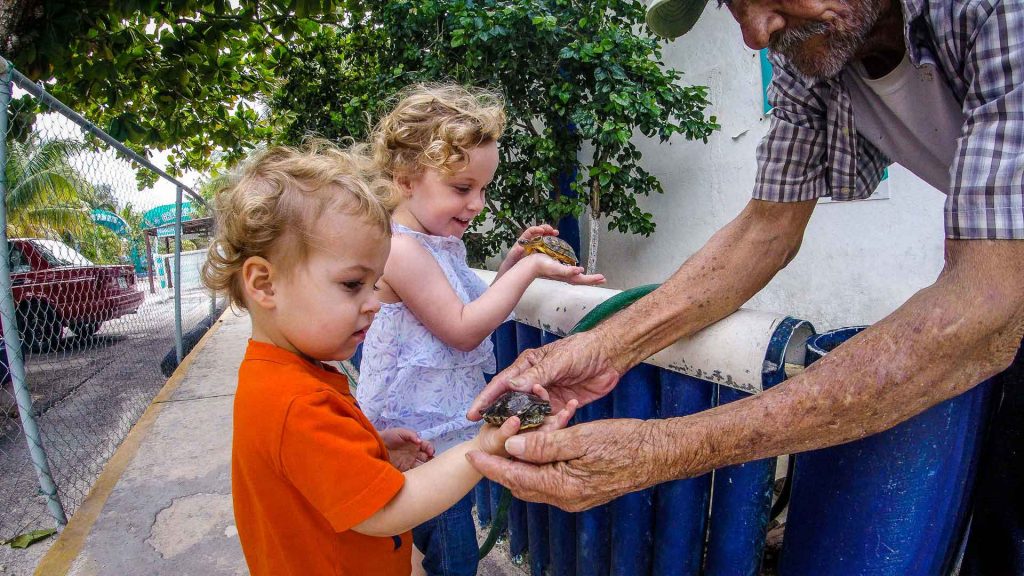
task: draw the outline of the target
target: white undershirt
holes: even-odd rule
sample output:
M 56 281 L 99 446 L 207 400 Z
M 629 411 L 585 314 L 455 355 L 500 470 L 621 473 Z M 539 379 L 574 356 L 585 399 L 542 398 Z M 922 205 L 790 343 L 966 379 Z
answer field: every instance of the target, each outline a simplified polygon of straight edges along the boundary
M 880 78 L 872 79 L 858 60 L 843 71 L 843 79 L 852 101 L 856 128 L 859 133 L 895 162 L 902 165 L 937 189 L 948 194 L 950 186 L 950 170 L 963 124 L 962 106 L 956 100 L 941 71 L 930 65 L 917 68 L 911 62 L 907 54 L 894 70 Z

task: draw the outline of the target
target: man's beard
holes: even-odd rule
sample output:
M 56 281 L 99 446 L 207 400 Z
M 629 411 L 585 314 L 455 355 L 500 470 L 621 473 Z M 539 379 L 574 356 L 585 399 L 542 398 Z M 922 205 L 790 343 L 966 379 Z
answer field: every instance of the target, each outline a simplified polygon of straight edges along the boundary
M 845 4 L 849 10 L 848 14 L 841 18 L 836 18 L 828 22 L 813 22 L 794 28 L 787 28 L 779 31 L 772 35 L 769 46 L 772 51 L 781 54 L 803 75 L 812 79 L 821 79 L 834 77 L 850 62 L 864 45 L 869 34 L 877 22 L 881 11 L 879 0 L 851 0 Z M 823 38 L 823 51 L 812 51 L 805 45 L 811 39 L 828 34 L 827 38 Z

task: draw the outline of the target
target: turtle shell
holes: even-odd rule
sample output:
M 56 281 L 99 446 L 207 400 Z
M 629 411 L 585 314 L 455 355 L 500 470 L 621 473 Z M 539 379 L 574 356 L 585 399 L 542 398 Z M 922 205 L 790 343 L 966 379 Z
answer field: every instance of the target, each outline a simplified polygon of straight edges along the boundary
M 482 412 L 483 419 L 488 423 L 499 426 L 513 416 L 519 416 L 521 424 L 520 430 L 538 426 L 543 423 L 544 417 L 551 413 L 551 407 L 549 402 L 538 396 L 524 392 L 511 391 L 502 395 L 488 408 Z
M 578 264 L 578 259 L 573 249 L 569 243 L 555 236 L 541 236 L 528 240 L 518 241 L 528 255 L 534 252 L 541 252 L 567 265 L 574 266 Z

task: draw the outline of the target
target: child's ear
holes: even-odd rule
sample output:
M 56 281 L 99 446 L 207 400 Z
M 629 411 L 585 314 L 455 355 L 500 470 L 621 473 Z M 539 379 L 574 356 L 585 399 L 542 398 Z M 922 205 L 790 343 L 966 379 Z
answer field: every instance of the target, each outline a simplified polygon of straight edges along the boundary
M 242 268 L 243 289 L 248 301 L 253 304 L 265 309 L 271 309 L 275 307 L 275 293 L 273 285 L 273 266 L 267 259 L 257 256 L 253 256 L 244 261 Z
M 411 175 L 407 173 L 395 174 L 394 181 L 401 191 L 403 198 L 410 198 L 412 194 L 413 183 Z

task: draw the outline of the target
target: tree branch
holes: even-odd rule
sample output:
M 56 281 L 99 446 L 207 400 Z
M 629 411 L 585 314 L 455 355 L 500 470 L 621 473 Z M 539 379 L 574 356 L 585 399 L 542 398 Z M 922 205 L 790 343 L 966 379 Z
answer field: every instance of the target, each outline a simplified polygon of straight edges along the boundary
M 538 138 L 539 134 L 536 130 L 530 121 L 525 121 L 517 124 L 529 132 L 533 136 Z
M 515 221 L 508 217 L 500 214 L 498 207 L 496 206 L 491 198 L 486 198 L 486 202 L 488 207 L 497 219 L 504 221 L 507 225 L 511 225 L 515 230 L 515 228 L 524 229 L 524 227 L 516 223 Z

